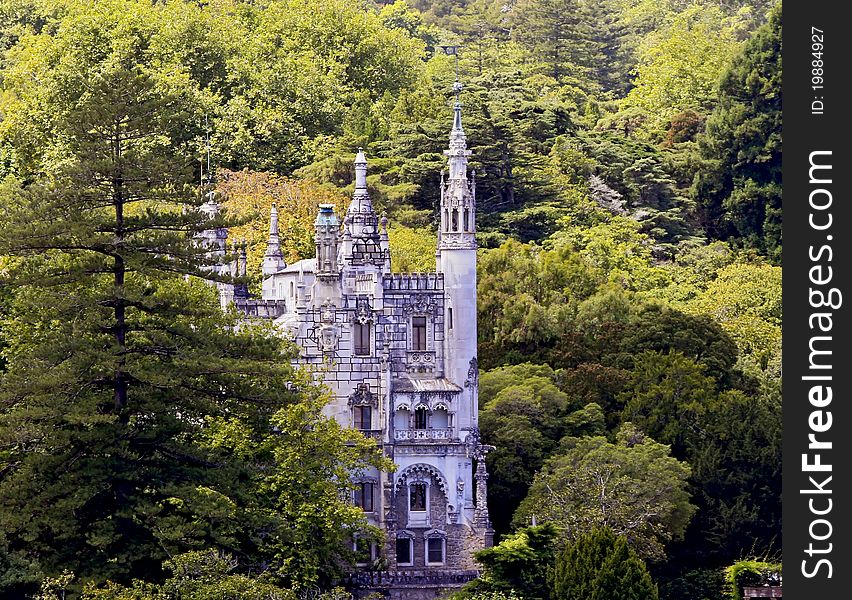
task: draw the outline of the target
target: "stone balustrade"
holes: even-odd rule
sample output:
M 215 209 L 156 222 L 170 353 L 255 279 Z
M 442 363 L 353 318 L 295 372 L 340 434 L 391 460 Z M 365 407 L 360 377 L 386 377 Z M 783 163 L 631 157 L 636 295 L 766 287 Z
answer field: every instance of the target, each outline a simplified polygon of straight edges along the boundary
M 448 441 L 453 439 L 453 429 L 398 429 L 394 431 L 394 439 L 397 441 Z

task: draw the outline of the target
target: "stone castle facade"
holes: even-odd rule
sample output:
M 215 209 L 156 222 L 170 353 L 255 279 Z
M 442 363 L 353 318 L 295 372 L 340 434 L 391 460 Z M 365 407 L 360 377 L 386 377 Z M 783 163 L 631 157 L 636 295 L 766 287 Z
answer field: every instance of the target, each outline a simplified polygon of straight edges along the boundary
M 370 523 L 386 532 L 384 545 L 356 541 L 364 565 L 349 581 L 356 588 L 382 592 L 396 598 L 434 598 L 441 589 L 457 587 L 476 576 L 472 552 L 492 545 L 493 533 L 487 512 L 485 454 L 489 448 L 480 442 L 478 426 L 475 183 L 468 175 L 468 151 L 457 97 L 448 150 L 448 178 L 441 173 L 440 224 L 435 273 L 392 274 L 386 218 L 377 218 L 366 186 L 367 160 L 360 150 L 355 161 L 355 190 L 345 215 L 338 216 L 331 205 L 320 205 L 315 222 L 316 257 L 287 265 L 280 248 L 277 210 L 272 208 L 268 245 L 263 262 L 262 298 L 253 298 L 241 287 L 218 283 L 223 306 L 232 302 L 248 316 L 271 319 L 301 348 L 297 363 L 309 367 L 334 394 L 327 414 L 378 442 L 397 466 L 395 473 L 375 472 L 358 477 L 352 501 L 364 510 Z M 205 243 L 219 254 L 226 253 L 227 230 L 205 231 Z M 244 249 L 234 268 L 223 264 L 220 269 L 246 275 Z M 218 208 L 213 197 L 201 209 L 213 215 Z

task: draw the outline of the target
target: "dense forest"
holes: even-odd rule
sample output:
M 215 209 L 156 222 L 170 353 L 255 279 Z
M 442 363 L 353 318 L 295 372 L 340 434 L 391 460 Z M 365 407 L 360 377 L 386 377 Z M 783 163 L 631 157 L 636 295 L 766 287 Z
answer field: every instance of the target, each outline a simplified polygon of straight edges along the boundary
M 490 512 L 500 544 L 480 555 L 483 576 L 461 595 L 497 599 L 653 598 L 695 600 L 729 597 L 731 565 L 766 571 L 781 549 L 781 10 L 773 0 L 186 0 L 0 0 L 0 597 L 112 599 L 294 598 L 309 589 L 328 593 L 354 559 L 344 543 L 365 522 L 338 492 L 346 472 L 386 462 L 374 444 L 322 417 L 323 392 L 288 365 L 293 348 L 266 326 L 236 327 L 237 314 L 222 314 L 211 288 L 199 282 L 207 258 L 190 239 L 211 224 L 196 210 L 210 185 L 222 192 L 232 236 L 247 239 L 250 272 L 259 277 L 269 206 L 278 204 L 287 261 L 313 256 L 312 223 L 318 203 L 346 204 L 356 149 L 363 146 L 370 161 L 368 181 L 375 206 L 388 216 L 395 271 L 433 270 L 439 184 L 457 76 L 478 197 L 480 421 L 483 440 L 497 448 L 488 455 Z

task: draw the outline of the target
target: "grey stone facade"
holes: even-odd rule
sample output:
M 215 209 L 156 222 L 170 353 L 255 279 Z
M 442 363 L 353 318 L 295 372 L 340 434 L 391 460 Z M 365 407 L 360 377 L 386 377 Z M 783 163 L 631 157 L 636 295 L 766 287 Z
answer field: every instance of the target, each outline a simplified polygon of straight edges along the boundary
M 485 447 L 479 441 L 477 409 L 475 187 L 467 172 L 468 151 L 461 121 L 461 107 L 457 100 L 448 151 L 449 178 L 441 174 L 441 221 L 435 273 L 392 274 L 386 219 L 376 216 L 366 186 L 367 161 L 360 150 L 355 162 L 355 192 L 345 215 L 337 216 L 330 205 L 321 205 L 315 223 L 316 257 L 288 266 L 281 255 L 276 210 L 271 211 L 269 244 L 263 261 L 263 298 L 248 298 L 246 291 L 220 286 L 223 306 L 232 302 L 249 317 L 270 319 L 302 349 L 296 363 L 312 370 L 316 378 L 331 390 L 334 399 L 327 407 L 328 415 L 376 440 L 397 466 L 395 473 L 369 472 L 358 479 L 359 489 L 352 500 L 363 507 L 370 522 L 385 531 L 385 542 L 374 548 L 362 571 L 351 575 L 348 583 L 361 592 L 379 591 L 397 599 L 435 598 L 442 590 L 457 588 L 477 575 L 472 553 L 491 545 L 493 536 L 486 504 Z M 204 237 L 215 251 L 225 252 L 227 233 L 217 229 Z M 244 273 L 245 259 L 233 269 L 236 274 Z

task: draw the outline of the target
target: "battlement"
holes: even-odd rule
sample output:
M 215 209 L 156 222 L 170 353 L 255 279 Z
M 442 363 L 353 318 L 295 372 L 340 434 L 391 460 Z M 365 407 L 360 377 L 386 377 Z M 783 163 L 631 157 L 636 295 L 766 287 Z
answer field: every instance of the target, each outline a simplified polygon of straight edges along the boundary
M 424 273 L 396 273 L 384 276 L 382 282 L 383 287 L 385 291 L 398 290 L 414 291 L 419 290 L 437 290 L 439 291 L 444 289 L 444 277 L 442 273 L 428 272 Z
M 286 313 L 286 304 L 284 300 L 265 300 L 254 298 L 246 298 L 238 297 L 234 299 L 234 304 L 239 311 L 250 317 L 254 317 L 270 319 L 277 318 Z

